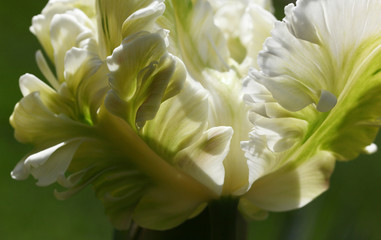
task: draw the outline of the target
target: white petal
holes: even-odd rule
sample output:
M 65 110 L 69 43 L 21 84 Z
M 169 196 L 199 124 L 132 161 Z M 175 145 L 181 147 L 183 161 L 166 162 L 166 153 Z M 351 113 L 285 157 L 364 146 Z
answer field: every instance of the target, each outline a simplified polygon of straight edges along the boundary
M 61 143 L 49 148 L 43 150 L 31 155 L 27 157 L 24 163 L 25 167 L 38 181 L 36 184 L 40 186 L 46 186 L 51 184 L 55 182 L 59 176 L 63 176 L 67 169 L 77 149 L 81 143 L 80 139 L 63 143 Z
M 255 205 L 263 209 L 273 211 L 284 211 L 302 207 L 326 190 L 328 187 L 329 178 L 334 168 L 335 158 L 330 152 L 321 151 L 299 166 L 287 166 L 265 177 L 258 180 L 253 185 L 250 191 L 244 196 Z
M 228 69 L 228 50 L 225 39 L 221 31 L 215 26 L 213 18 L 213 10 L 208 1 L 204 0 L 196 1 L 185 0 L 183 1 L 171 1 L 171 7 L 167 7 L 165 17 L 159 21 L 160 26 L 170 31 L 171 49 L 171 53 L 181 57 L 190 75 L 195 79 L 202 79 L 200 73 L 206 68 L 210 68 L 223 71 Z
M 153 1 L 151 4 L 144 8 L 139 9 L 135 12 L 130 15 L 123 23 L 122 28 L 122 37 L 125 38 L 131 35 L 140 31 L 146 31 L 153 32 L 156 30 L 154 25 L 157 18 L 163 14 L 165 10 L 165 4 L 160 1 Z
M 78 46 L 80 42 L 77 40 L 81 40 L 81 35 L 84 36 L 92 35 L 93 30 L 91 20 L 82 12 L 78 10 L 69 11 L 64 14 L 58 14 L 53 17 L 51 24 L 50 30 L 50 34 L 51 42 L 54 54 L 54 63 L 56 67 L 57 77 L 62 83 L 64 77 L 64 61 L 67 51 L 73 47 Z
M 11 176 L 12 178 L 18 180 L 23 180 L 27 179 L 30 173 L 30 167 L 25 165 L 24 163 L 25 159 L 19 161 L 13 170 L 12 169 Z

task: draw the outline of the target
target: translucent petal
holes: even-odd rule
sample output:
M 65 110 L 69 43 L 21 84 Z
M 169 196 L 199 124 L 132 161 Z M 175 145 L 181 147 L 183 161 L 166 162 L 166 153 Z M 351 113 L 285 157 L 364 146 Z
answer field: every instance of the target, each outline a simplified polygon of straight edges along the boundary
M 308 203 L 323 192 L 328 188 L 329 178 L 334 168 L 335 158 L 330 152 L 321 151 L 300 165 L 298 164 L 286 166 L 260 179 L 253 184 L 251 190 L 243 196 L 254 204 L 254 205 L 266 210 L 275 211 L 284 211 L 302 207 Z
M 141 133 L 146 143 L 165 159 L 171 162 L 175 154 L 188 146 L 201 137 L 202 133 L 206 130 L 207 125 L 208 107 L 208 95 L 201 85 L 197 83 L 187 79 L 181 92 L 174 97 L 162 103 L 156 117 L 152 120 L 148 121 L 141 131 Z
M 63 176 L 67 169 L 77 149 L 81 143 L 81 140 L 73 140 L 73 141 L 62 143 L 34 154 L 27 157 L 25 161 L 25 165 L 30 169 L 30 173 L 34 178 L 38 179 L 37 185 L 42 186 L 46 186 L 51 184 L 55 182 L 59 176 Z
M 200 74 L 204 68 L 210 68 L 223 71 L 228 69 L 227 61 L 229 55 L 227 46 L 223 34 L 215 25 L 213 21 L 213 12 L 209 3 L 204 0 L 190 1 L 192 0 L 186 0 L 182 1 L 166 1 L 167 8 L 162 18 L 158 19 L 158 24 L 162 27 L 170 31 L 170 52 L 181 58 L 191 76 L 196 79 L 201 79 Z
M 19 142 L 31 143 L 40 148 L 49 147 L 76 137 L 83 136 L 91 137 L 93 134 L 89 127 L 81 123 L 73 121 L 66 116 L 56 114 L 47 108 L 42 101 L 38 92 L 33 92 L 22 99 L 15 107 L 15 109 L 10 119 L 11 124 L 15 130 L 15 136 Z
M 148 6 L 153 2 L 162 2 L 162 0 L 134 0 L 130 1 L 118 0 L 100 0 L 96 2 L 97 4 L 97 20 L 99 40 L 101 47 L 104 51 L 104 55 L 101 56 L 102 58 L 111 55 L 112 51 L 118 46 L 119 46 L 125 36 L 122 36 L 123 32 L 122 27 L 126 19 L 134 13 L 139 10 Z
M 209 129 L 194 143 L 188 147 L 180 151 L 175 155 L 174 160 L 175 164 L 179 166 L 184 171 L 214 191 L 218 194 L 221 194 L 225 176 L 225 171 L 223 163 L 230 149 L 230 141 L 233 134 L 233 129 L 229 127 L 215 127 L 210 129 Z

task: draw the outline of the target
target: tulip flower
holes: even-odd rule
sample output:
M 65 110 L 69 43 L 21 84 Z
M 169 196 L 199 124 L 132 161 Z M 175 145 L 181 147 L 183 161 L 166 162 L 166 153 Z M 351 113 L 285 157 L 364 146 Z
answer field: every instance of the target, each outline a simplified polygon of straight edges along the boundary
M 374 0 L 299 0 L 285 8 L 286 17 L 280 23 L 271 13 L 271 1 L 229 0 L 96 0 L 50 0 L 41 13 L 33 18 L 30 30 L 40 42 L 43 50 L 36 53 L 36 61 L 45 79 L 41 80 L 29 73 L 20 77 L 20 88 L 24 97 L 17 104 L 10 120 L 18 141 L 34 145 L 34 150 L 17 164 L 11 175 L 18 181 L 32 175 L 40 187 L 56 183 L 66 189 L 55 191 L 57 198 L 66 199 L 90 184 L 103 204 L 115 229 L 128 229 L 134 224 L 150 229 L 161 230 L 171 229 L 198 215 L 208 206 L 212 209 L 228 199 L 248 219 L 263 219 L 268 211 L 284 211 L 302 207 L 326 190 L 336 161 L 356 158 L 362 152 L 373 152 L 376 146 L 372 144 L 380 125 L 379 76 L 378 54 L 379 48 L 378 19 L 381 2 Z

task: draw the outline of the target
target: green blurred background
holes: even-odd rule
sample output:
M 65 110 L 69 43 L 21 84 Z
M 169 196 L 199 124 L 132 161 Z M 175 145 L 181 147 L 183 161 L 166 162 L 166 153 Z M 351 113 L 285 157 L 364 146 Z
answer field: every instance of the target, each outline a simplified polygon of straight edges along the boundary
M 54 186 L 42 188 L 35 186 L 35 181 L 32 177 L 25 181 L 15 181 L 11 179 L 10 172 L 19 160 L 30 150 L 30 146 L 26 146 L 16 142 L 13 137 L 13 130 L 10 126 L 8 120 L 15 104 L 21 97 L 18 86 L 18 77 L 27 72 L 40 76 L 34 60 L 35 51 L 40 48 L 38 42 L 28 30 L 32 17 L 40 12 L 47 1 L 39 0 L 23 0 L 19 1 L 2 1 L 0 8 L 0 46 L 1 50 L 0 65 L 1 96 L 0 125 L 1 130 L 0 147 L 0 240 L 24 240 L 51 239 L 58 240 L 62 239 L 80 240 L 89 239 L 96 240 L 100 239 L 105 240 L 111 239 L 112 233 L 112 228 L 103 212 L 103 208 L 101 204 L 95 197 L 90 188 L 86 189 L 69 200 L 63 201 L 56 200 L 53 195 Z M 381 240 L 381 152 L 370 156 L 362 156 L 357 160 L 345 163 L 338 163 L 331 180 L 331 186 L 329 190 L 310 204 L 302 209 L 285 213 L 270 213 L 268 220 L 250 223 L 249 230 L 250 235 L 249 239 L 275 240 Z M 279 0 L 275 1 L 277 18 L 282 17 L 282 9 L 287 1 Z M 381 147 L 381 138 L 377 143 Z

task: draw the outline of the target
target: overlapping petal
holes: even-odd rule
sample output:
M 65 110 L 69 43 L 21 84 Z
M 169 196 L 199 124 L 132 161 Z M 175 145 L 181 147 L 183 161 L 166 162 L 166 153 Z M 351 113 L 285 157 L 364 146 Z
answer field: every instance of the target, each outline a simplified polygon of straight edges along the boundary
M 286 18 L 281 22 L 276 23 L 271 38 L 267 39 L 258 59 L 260 70 L 252 70 L 244 82 L 245 99 L 253 112 L 250 118 L 254 125 L 249 141 L 243 142 L 242 146 L 257 176 L 256 180 L 245 197 L 257 206 L 269 210 L 278 211 L 301 207 L 327 189 L 327 183 L 333 168 L 335 159 L 346 160 L 356 158 L 374 139 L 379 128 L 380 108 L 379 91 L 381 85 L 379 71 L 381 66 L 379 54 L 380 36 L 376 30 L 381 4 L 376 1 L 320 1 L 299 0 L 295 5 L 286 6 Z
M 214 25 L 213 13 L 212 9 L 208 1 L 204 0 L 187 0 L 183 1 L 166 1 L 167 8 L 163 16 L 158 19 L 159 26 L 169 30 L 170 47 L 169 51 L 175 55 L 180 57 L 186 66 L 187 70 L 192 77 L 196 79 L 202 79 L 200 75 L 205 68 L 210 68 L 223 71 L 228 70 L 228 60 L 229 54 L 226 42 L 221 31 Z
M 141 9 L 148 7 L 152 2 L 159 3 L 163 0 L 133 0 L 129 1 L 119 0 L 96 0 L 97 21 L 98 31 L 100 45 L 103 52 L 102 59 L 110 55 L 116 47 L 118 47 L 122 41 L 128 34 L 124 31 L 122 29 L 126 30 L 127 26 L 123 27 L 125 25 L 125 21 L 128 26 L 128 18 L 133 19 L 137 17 L 138 11 L 142 11 Z M 160 6 L 153 6 L 153 9 Z
M 184 81 L 185 77 L 185 73 L 181 63 L 176 64 L 175 58 L 168 54 L 166 50 L 165 40 L 160 33 L 155 33 L 139 32 L 124 39 L 121 46 L 115 49 L 112 56 L 108 58 L 108 67 L 111 72 L 111 78 L 110 82 L 112 90 L 108 95 L 106 101 L 106 105 L 110 111 L 126 120 L 133 127 L 140 127 L 144 125 L 145 121 L 152 119 L 155 115 L 163 99 L 167 88 L 172 79 L 177 79 L 173 81 Z
M 247 74 L 249 67 L 253 67 L 257 68 L 257 56 L 266 38 L 270 36 L 270 33 L 276 20 L 274 16 L 263 8 L 263 2 L 262 4 L 257 1 L 243 1 L 216 1 L 215 12 L 214 19 L 216 26 L 220 28 L 224 34 L 228 44 L 230 55 L 239 65 L 239 71 L 242 76 L 248 75 Z

